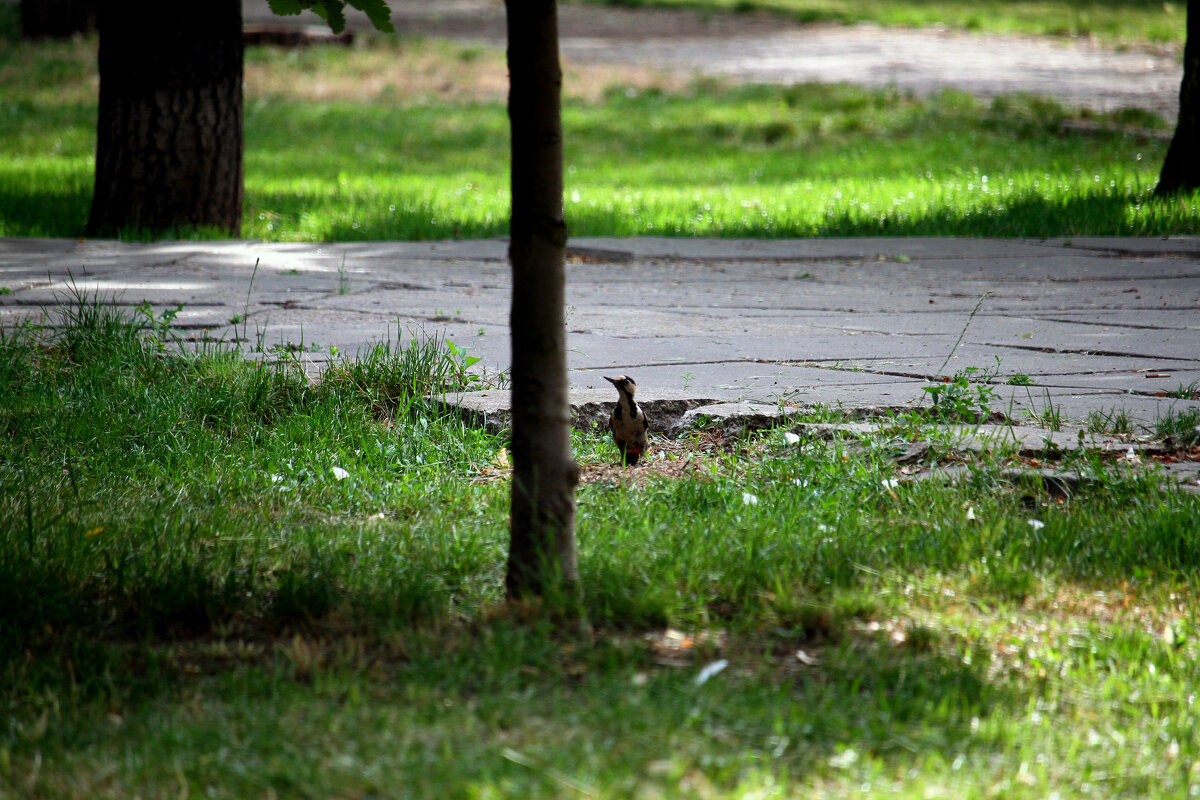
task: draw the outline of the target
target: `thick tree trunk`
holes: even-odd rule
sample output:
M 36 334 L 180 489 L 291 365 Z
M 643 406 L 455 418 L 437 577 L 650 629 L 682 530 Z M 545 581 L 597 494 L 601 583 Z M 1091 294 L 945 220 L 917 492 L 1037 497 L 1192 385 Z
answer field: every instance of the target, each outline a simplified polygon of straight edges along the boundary
M 100 8 L 100 91 L 95 190 L 87 229 L 90 236 L 113 235 L 124 229 L 166 234 L 181 228 L 214 227 L 236 236 L 241 230 L 243 188 L 242 16 L 240 0 L 215 0 L 201 5 L 143 0 L 102 0 Z
M 506 582 L 509 598 L 537 596 L 557 601 L 572 601 L 578 588 L 574 525 L 578 469 L 571 451 L 564 309 L 566 228 L 563 213 L 562 127 L 560 102 L 562 75 L 559 61 L 556 4 L 554 0 L 506 0 L 510 81 L 509 110 L 512 139 L 511 185 L 512 193 L 510 256 L 513 274 L 511 318 L 512 346 L 512 451 L 514 470 L 512 489 L 510 544 Z
M 96 0 L 20 0 L 20 20 L 22 37 L 28 39 L 59 38 L 69 38 L 75 35 L 84 35 L 96 30 Z
M 1176 130 L 1165 159 L 1155 194 L 1161 197 L 1200 188 L 1200 0 L 1189 0 L 1187 14 L 1187 31 L 1184 55 L 1184 70 L 1180 93 L 1180 106 Z

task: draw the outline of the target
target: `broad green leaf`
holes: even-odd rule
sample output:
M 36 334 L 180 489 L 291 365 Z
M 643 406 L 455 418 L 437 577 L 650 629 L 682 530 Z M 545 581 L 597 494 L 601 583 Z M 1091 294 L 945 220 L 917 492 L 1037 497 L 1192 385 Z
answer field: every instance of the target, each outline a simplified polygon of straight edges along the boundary
M 268 4 L 273 14 L 280 15 L 299 15 L 304 8 L 304 3 L 300 0 L 268 0 Z
M 348 0 L 349 5 L 364 12 L 368 17 L 374 27 L 378 30 L 386 32 L 394 32 L 394 27 L 390 20 L 390 8 L 384 0 Z
M 343 32 L 346 26 L 346 21 L 344 13 L 344 4 L 338 0 L 329 0 L 325 4 L 328 14 L 326 18 L 331 30 L 335 33 L 339 33 Z

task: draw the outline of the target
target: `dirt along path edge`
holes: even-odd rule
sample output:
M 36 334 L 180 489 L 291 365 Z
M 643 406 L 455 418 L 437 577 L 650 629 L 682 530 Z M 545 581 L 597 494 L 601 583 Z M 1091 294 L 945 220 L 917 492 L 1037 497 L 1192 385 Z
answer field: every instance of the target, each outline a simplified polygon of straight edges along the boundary
M 1023 36 L 977 34 L 933 28 L 905 29 L 873 26 L 799 25 L 768 14 L 705 14 L 690 10 L 639 9 L 581 4 L 560 5 L 561 48 L 568 70 L 572 63 L 638 66 L 651 70 L 749 83 L 841 82 L 879 88 L 890 87 L 922 96 L 945 89 L 955 89 L 986 99 L 1002 94 L 1027 93 L 1050 97 L 1069 107 L 1109 112 L 1131 107 L 1152 112 L 1172 123 L 1176 117 L 1182 69 L 1178 53 L 1168 49 L 1158 51 L 1112 50 L 1089 41 Z M 503 47 L 504 5 L 496 0 L 440 0 L 436 2 L 393 2 L 394 25 L 403 34 L 434 36 Z M 317 26 L 324 24 L 311 12 L 294 18 L 273 16 L 265 0 L 245 0 L 246 25 Z M 355 11 L 348 20 L 352 29 L 369 29 L 366 18 Z

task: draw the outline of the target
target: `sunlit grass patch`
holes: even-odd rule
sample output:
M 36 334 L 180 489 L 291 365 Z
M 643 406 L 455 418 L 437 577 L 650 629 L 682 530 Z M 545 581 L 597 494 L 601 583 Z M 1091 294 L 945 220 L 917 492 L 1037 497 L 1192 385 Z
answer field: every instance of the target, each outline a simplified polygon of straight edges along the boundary
M 566 108 L 566 214 L 574 235 L 653 235 L 782 237 L 832 235 L 960 235 L 1033 236 L 1188 232 L 1196 229 L 1196 200 L 1151 200 L 1163 143 L 1137 142 L 1114 133 L 1061 137 L 1056 122 L 1067 116 L 1060 107 L 1018 98 L 983 106 L 950 92 L 928 101 L 850 88 L 815 87 L 695 90 L 685 95 L 611 93 L 606 103 Z M 435 158 L 414 164 L 398 152 L 356 150 L 378 165 L 367 174 L 349 169 L 337 158 L 321 171 L 309 152 L 262 151 L 261 169 L 308 175 L 259 184 L 247 181 L 249 229 L 267 238 L 340 239 L 437 238 L 501 235 L 506 229 L 508 201 L 503 152 L 492 148 L 507 137 L 503 109 L 493 105 L 461 107 L 451 118 L 429 109 L 406 109 L 404 134 L 389 134 L 396 112 L 352 110 L 360 130 L 414 151 L 423 149 L 413 133 L 431 127 L 437 142 L 426 145 Z M 332 160 L 342 146 L 337 139 L 341 112 L 327 110 L 304 117 L 305 141 Z M 273 135 L 289 125 L 278 109 L 265 111 Z
M 567 220 L 573 235 L 630 235 L 784 237 L 875 235 L 1056 236 L 1184 234 L 1197 232 L 1196 197 L 1162 201 L 1151 197 L 1167 142 L 1146 133 L 1162 122 L 1143 113 L 1110 114 L 1097 129 L 1063 126 L 1087 115 L 1035 97 L 1015 96 L 984 103 L 951 91 L 924 98 L 847 86 L 731 87 L 706 80 L 692 85 L 615 84 L 568 100 L 564 109 Z M 393 55 L 429 63 L 434 78 L 464 59 L 448 44 L 375 45 L 357 51 L 311 48 L 300 55 L 257 50 L 250 61 L 264 83 L 247 94 L 244 236 L 272 240 L 309 241 L 465 238 L 504 235 L 508 225 L 507 124 L 502 98 L 453 92 L 444 97 L 415 86 L 359 96 L 348 90 L 314 105 L 305 92 L 317 85 L 340 85 Z M 12 59 L 3 68 L 19 74 L 0 148 L 0 235 L 77 236 L 83 231 L 92 181 L 95 107 L 84 84 L 93 78 Z M 64 90 L 52 98 L 34 87 L 42 71 Z M 474 69 L 494 55 L 467 59 Z

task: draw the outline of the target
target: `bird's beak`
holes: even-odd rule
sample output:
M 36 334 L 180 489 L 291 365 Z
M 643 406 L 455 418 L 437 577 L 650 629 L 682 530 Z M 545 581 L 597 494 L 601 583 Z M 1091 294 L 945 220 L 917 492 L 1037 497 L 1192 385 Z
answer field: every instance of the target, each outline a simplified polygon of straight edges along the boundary
M 619 379 L 606 376 L 601 376 L 607 381 L 611 383 L 616 387 L 619 383 Z

